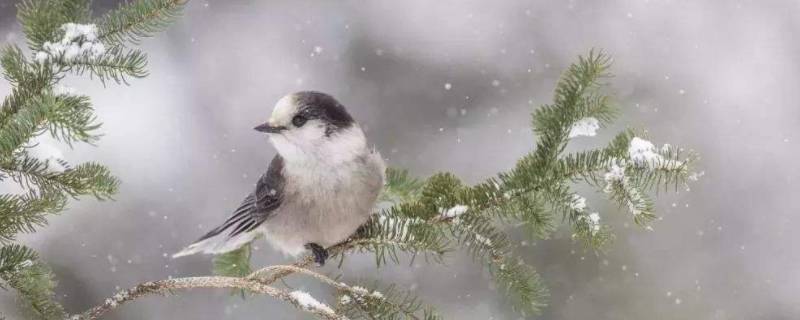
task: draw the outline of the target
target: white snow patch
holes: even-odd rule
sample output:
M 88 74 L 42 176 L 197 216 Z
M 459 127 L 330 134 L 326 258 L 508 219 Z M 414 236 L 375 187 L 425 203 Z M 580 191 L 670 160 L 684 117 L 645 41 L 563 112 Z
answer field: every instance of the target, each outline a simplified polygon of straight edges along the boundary
M 19 269 L 20 268 L 27 268 L 33 265 L 33 261 L 29 259 L 27 259 L 18 264 Z
M 663 158 L 659 154 L 655 152 L 655 146 L 650 141 L 642 139 L 638 137 L 634 137 L 630 142 L 628 150 L 630 159 L 636 163 L 641 164 L 652 161 L 657 160 Z
M 98 41 L 97 36 L 97 28 L 95 24 L 87 24 L 65 23 L 60 28 L 64 31 L 64 35 L 60 41 L 54 42 L 47 41 L 42 45 L 42 50 L 34 53 L 34 60 L 40 63 L 43 63 L 50 59 L 55 59 L 62 58 L 67 63 L 76 61 L 81 58 L 97 59 L 105 53 L 106 49 L 102 42 Z
M 440 215 L 445 218 L 450 218 L 457 217 L 467 212 L 469 208 L 469 206 L 463 205 L 457 205 L 445 210 L 440 208 Z
M 66 23 L 61 26 L 61 29 L 65 31 L 64 38 L 71 41 L 76 39 L 80 37 L 85 37 L 85 41 L 95 41 L 96 39 L 97 28 L 95 24 L 84 24 Z
M 598 212 L 594 212 L 590 214 L 589 214 L 587 220 L 589 224 L 590 229 L 593 235 L 597 233 L 600 229 L 600 217 Z
M 29 155 L 46 163 L 48 167 L 48 171 L 55 172 L 63 172 L 68 169 L 62 163 L 64 156 L 61 150 L 54 145 L 44 141 L 37 141 L 36 145 L 28 150 Z
M 699 171 L 701 172 L 695 172 L 691 173 L 688 177 L 688 180 L 693 181 L 697 181 L 706 173 L 703 171 Z
M 623 160 L 613 159 L 610 166 L 609 171 L 604 174 L 604 178 L 606 185 L 603 191 L 606 193 L 612 193 L 614 190 L 614 186 L 618 183 L 625 191 L 628 195 L 625 200 L 630 211 L 635 217 L 643 212 L 636 207 L 636 203 L 640 202 L 642 196 L 639 190 L 629 185 L 628 177 L 625 174 L 625 170 L 628 164 Z
M 604 174 L 604 179 L 607 184 L 604 190 L 606 193 L 610 193 L 614 182 L 623 182 L 625 179 L 625 171 L 626 165 L 625 167 L 624 161 L 621 166 L 615 158 L 610 165 L 609 171 Z
M 587 117 L 582 119 L 581 119 L 574 123 L 569 133 L 569 138 L 572 138 L 580 136 L 595 136 L 596 132 L 599 128 L 599 122 L 597 118 L 591 117 Z
M 408 218 L 398 218 L 388 217 L 383 215 L 379 217 L 379 224 L 387 223 L 391 229 L 395 229 L 398 225 L 402 227 L 395 235 L 399 238 L 404 238 L 408 235 L 409 227 L 416 224 L 420 224 L 425 223 L 423 219 L 415 218 L 410 219 Z
M 358 286 L 354 286 L 352 287 L 351 288 L 352 292 L 353 292 L 361 296 L 363 296 L 369 294 L 369 290 L 368 290 L 365 288 Z
M 296 300 L 297 302 L 303 309 L 312 311 L 313 310 L 319 310 L 329 314 L 334 314 L 334 311 L 330 307 L 325 304 L 318 301 L 313 296 L 303 291 L 297 290 L 290 293 L 290 296 Z
M 488 238 L 480 234 L 476 233 L 475 234 L 475 240 L 485 245 L 486 246 L 491 247 L 493 243 L 492 243 L 491 239 Z
M 574 210 L 579 212 L 583 212 L 587 206 L 586 203 L 586 198 L 576 194 L 573 194 L 571 203 L 570 204 L 570 208 Z
M 634 205 L 641 202 L 642 196 L 639 190 L 635 188 L 625 188 L 628 194 L 628 198 L 626 200 L 628 208 L 632 215 L 637 216 L 643 212 L 638 208 Z
M 647 166 L 653 169 L 659 168 L 668 169 L 674 169 L 679 167 L 683 164 L 681 161 L 671 160 L 665 160 L 663 156 L 659 153 L 653 143 L 647 140 L 635 136 L 631 141 L 628 150 L 629 156 L 635 165 L 640 166 Z M 662 154 L 670 151 L 671 145 L 665 144 L 661 149 Z
M 40 63 L 44 63 L 49 57 L 49 53 L 43 51 L 39 51 L 34 54 L 34 60 Z

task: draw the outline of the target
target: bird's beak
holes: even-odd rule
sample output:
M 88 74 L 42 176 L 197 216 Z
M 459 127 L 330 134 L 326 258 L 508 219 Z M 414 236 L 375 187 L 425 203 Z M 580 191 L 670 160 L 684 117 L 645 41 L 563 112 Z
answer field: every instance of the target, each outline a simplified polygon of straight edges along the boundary
M 267 133 L 279 133 L 287 129 L 285 126 L 273 126 L 268 123 L 264 123 L 253 128 L 257 131 Z

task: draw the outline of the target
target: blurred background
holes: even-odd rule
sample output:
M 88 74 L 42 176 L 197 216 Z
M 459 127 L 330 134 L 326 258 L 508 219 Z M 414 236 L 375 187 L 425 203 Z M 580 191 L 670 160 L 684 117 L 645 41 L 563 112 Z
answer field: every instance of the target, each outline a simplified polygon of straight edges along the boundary
M 610 1 L 191 1 L 183 18 L 166 32 L 142 44 L 150 57 L 150 76 L 124 86 L 68 77 L 62 83 L 92 97 L 105 134 L 97 147 L 61 148 L 68 161 L 96 160 L 107 165 L 124 182 L 115 202 L 72 201 L 70 210 L 50 220 L 51 225 L 21 240 L 39 251 L 56 272 L 59 298 L 72 313 L 96 304 L 120 289 L 148 280 L 210 273 L 211 259 L 204 255 L 174 260 L 168 257 L 218 222 L 235 207 L 266 168 L 275 151 L 252 127 L 267 118 L 276 100 L 292 91 L 314 89 L 336 96 L 365 127 L 370 140 L 394 166 L 407 168 L 420 178 L 446 169 L 473 183 L 509 168 L 534 145 L 528 117 L 534 107 L 550 102 L 556 79 L 572 61 L 592 48 L 601 48 L 615 57 L 610 86 L 623 113 L 616 126 L 601 130 L 597 137 L 574 139 L 571 150 L 603 145 L 622 127 L 647 128 L 654 144 L 668 143 L 695 150 L 702 156 L 697 165 L 706 175 L 687 190 L 657 198 L 660 219 L 650 232 L 634 226 L 629 214 L 604 200 L 603 194 L 579 187 L 589 203 L 617 232 L 617 239 L 606 254 L 596 255 L 570 240 L 568 229 L 537 242 L 520 238 L 519 254 L 540 271 L 553 295 L 541 319 L 800 319 L 800 264 L 798 208 L 800 145 L 800 59 L 800 2 L 788 0 L 698 1 L 662 0 Z M 449 258 L 446 265 L 426 265 L 424 261 L 376 269 L 371 255 L 351 256 L 338 272 L 333 263 L 324 270 L 343 273 L 347 280 L 368 283 L 375 279 L 415 291 L 450 319 L 517 319 L 484 271 L 463 252 Z M 289 306 L 264 297 L 242 299 L 224 290 L 197 290 L 173 296 L 147 298 L 115 310 L 107 319 L 305 319 Z M 0 0 L 0 42 L 25 44 L 16 20 L 13 0 Z M 290 261 L 261 242 L 253 260 L 256 266 Z M 0 309 L 12 319 L 17 316 L 13 292 L 0 291 Z M 287 283 L 329 301 L 323 288 L 292 277 Z M 115 1 L 94 1 L 98 14 L 115 6 Z M 7 95 L 10 85 L 0 80 L 0 94 Z

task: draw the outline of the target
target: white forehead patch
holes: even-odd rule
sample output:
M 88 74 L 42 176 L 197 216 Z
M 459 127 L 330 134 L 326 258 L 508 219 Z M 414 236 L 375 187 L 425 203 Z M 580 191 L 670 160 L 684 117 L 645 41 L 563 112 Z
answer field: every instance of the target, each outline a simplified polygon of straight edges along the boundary
M 276 104 L 268 123 L 275 125 L 286 125 L 297 112 L 297 107 L 295 103 L 295 99 L 294 94 L 290 94 L 281 98 Z

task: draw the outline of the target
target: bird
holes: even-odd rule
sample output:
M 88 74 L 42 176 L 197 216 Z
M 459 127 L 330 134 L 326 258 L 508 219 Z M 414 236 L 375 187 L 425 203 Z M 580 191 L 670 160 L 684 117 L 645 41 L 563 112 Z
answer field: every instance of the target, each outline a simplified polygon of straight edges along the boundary
M 261 236 L 277 250 L 292 256 L 297 256 L 310 251 L 316 263 L 321 266 L 329 256 L 328 248 L 349 238 L 374 215 L 375 204 L 384 184 L 386 165 L 379 152 L 368 146 L 364 132 L 342 104 L 329 94 L 313 91 L 303 91 L 286 95 L 277 101 L 268 120 L 253 129 L 267 134 L 277 153 L 271 161 L 266 172 L 258 180 L 254 189 L 228 217 L 225 221 L 173 256 L 175 258 L 199 253 L 218 254 L 233 251 Z

